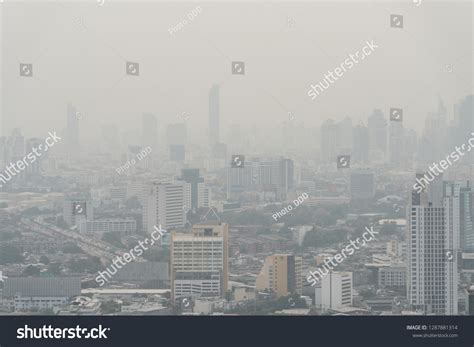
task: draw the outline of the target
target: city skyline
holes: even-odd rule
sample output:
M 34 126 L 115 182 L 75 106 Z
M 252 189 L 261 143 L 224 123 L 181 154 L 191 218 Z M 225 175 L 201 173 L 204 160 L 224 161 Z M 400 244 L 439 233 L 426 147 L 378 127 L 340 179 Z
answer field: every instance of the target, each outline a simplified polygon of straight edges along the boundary
M 250 316 L 378 316 L 474 316 L 474 91 L 472 87 L 472 3 L 422 2 L 251 2 L 222 4 L 215 2 L 163 2 L 17 3 L 7 0 L 0 3 L 1 34 L 0 163 L 0 315 L 149 316 L 233 315 Z

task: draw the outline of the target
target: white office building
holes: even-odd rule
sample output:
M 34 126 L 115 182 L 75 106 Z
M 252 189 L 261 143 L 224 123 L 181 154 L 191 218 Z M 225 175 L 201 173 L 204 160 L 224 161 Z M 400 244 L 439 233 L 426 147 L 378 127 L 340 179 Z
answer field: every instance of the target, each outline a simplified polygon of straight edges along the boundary
M 337 309 L 346 306 L 352 306 L 353 298 L 352 289 L 353 285 L 352 276 L 352 272 L 331 272 L 324 276 L 323 276 L 320 282 L 320 286 L 316 286 L 315 291 L 315 304 L 317 308 L 324 309 Z
M 143 199 L 143 226 L 145 231 L 149 233 L 152 231 L 154 226 L 162 225 L 160 226 L 165 229 L 174 227 L 177 228 L 184 227 L 186 220 L 185 210 L 186 190 L 186 186 L 185 182 L 164 183 L 162 182 L 152 182 L 147 188 L 147 192 Z

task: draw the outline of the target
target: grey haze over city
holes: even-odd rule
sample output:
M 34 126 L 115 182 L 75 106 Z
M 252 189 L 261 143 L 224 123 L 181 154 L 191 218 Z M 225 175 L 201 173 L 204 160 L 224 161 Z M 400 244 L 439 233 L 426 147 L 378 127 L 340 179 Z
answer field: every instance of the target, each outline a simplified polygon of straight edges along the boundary
M 151 1 L 2 1 L 0 10 L 0 315 L 366 315 L 474 315 L 474 170 L 473 3 L 468 1 L 251 1 L 173 2 Z

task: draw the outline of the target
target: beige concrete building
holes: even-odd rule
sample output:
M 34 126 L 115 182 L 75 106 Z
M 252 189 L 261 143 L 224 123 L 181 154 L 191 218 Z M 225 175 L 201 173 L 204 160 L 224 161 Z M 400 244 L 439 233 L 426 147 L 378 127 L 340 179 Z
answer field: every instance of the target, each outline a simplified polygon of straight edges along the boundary
M 228 287 L 228 224 L 215 222 L 208 222 L 194 225 L 191 233 L 171 233 L 171 263 L 170 267 L 171 275 L 171 287 L 173 299 L 189 296 L 212 295 L 219 296 L 223 296 Z

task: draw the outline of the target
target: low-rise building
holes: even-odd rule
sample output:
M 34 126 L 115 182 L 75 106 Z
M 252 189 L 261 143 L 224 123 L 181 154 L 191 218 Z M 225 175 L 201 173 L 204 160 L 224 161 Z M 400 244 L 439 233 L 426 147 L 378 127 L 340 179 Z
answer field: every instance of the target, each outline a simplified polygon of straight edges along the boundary
M 14 277 L 5 279 L 5 285 L 3 293 L 4 298 L 14 298 L 15 311 L 30 311 L 33 309 L 51 309 L 57 307 L 63 307 L 67 305 L 72 297 L 76 296 L 81 294 L 81 285 L 80 278 L 76 277 Z

